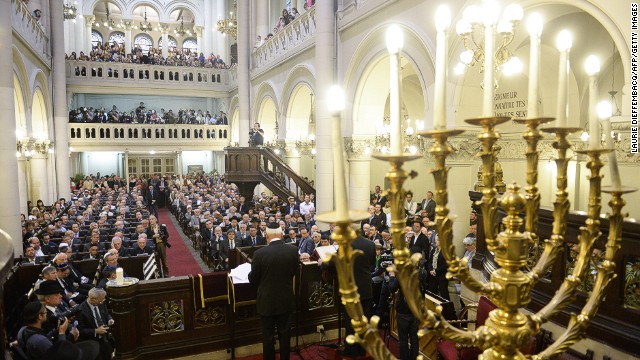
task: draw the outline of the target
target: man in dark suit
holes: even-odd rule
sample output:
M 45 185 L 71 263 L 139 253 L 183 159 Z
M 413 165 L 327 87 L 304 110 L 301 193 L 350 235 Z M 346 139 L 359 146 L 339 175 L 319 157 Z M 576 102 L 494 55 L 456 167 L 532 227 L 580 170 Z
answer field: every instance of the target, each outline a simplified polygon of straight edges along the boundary
M 114 345 L 108 332 L 110 326 L 114 325 L 114 321 L 108 312 L 104 302 L 106 295 L 106 291 L 100 288 L 92 288 L 89 292 L 89 297 L 85 302 L 80 305 L 80 312 L 76 318 L 78 323 L 77 327 L 80 334 L 80 340 L 92 340 L 98 343 L 100 348 L 100 353 L 102 360 L 110 360 Z
M 443 299 L 450 300 L 448 288 L 448 281 L 446 278 L 446 274 L 448 270 L 448 266 L 442 252 L 439 237 L 436 235 L 435 239 L 436 247 L 434 248 L 427 264 L 427 269 L 429 273 L 429 277 L 428 282 L 429 286 L 429 290 L 440 295 Z
M 156 184 L 156 186 L 158 193 L 158 200 L 157 202 L 159 207 L 164 207 L 167 198 L 168 190 L 168 184 L 162 176 Z
M 158 255 L 157 259 L 161 262 L 161 267 L 163 271 L 163 276 L 168 277 L 169 275 L 168 266 L 166 262 L 166 248 L 169 248 L 171 246 L 168 241 L 169 235 L 165 225 L 161 225 L 157 223 L 157 218 L 152 215 L 149 218 L 149 226 L 146 230 L 147 237 L 148 241 L 152 241 L 154 244 Z
M 411 254 L 418 253 L 422 253 L 423 257 L 422 257 L 425 261 L 430 258 L 431 248 L 431 243 L 427 234 L 427 230 L 422 226 L 422 222 L 418 220 L 414 220 L 413 225 L 413 237 L 410 241 L 408 245 Z
M 274 329 L 277 325 L 278 337 L 280 344 L 280 360 L 286 360 L 290 359 L 290 329 L 291 315 L 295 307 L 295 299 L 293 289 L 293 279 L 298 271 L 298 255 L 295 247 L 284 243 L 282 239 L 282 229 L 276 224 L 272 224 L 267 231 L 267 240 L 268 246 L 260 249 L 254 253 L 249 280 L 251 284 L 257 288 L 256 309 L 261 318 L 263 339 L 263 357 L 267 360 L 275 360 Z
M 251 226 L 249 232 L 249 236 L 246 240 L 246 244 L 243 244 L 243 246 L 254 246 L 267 245 L 266 239 L 263 237 L 258 233 L 258 229 L 254 226 Z
M 292 215 L 296 211 L 300 212 L 300 207 L 299 203 L 296 202 L 294 197 L 290 195 L 288 199 L 288 203 L 285 207 L 284 214 L 287 215 Z
M 436 203 L 434 199 L 433 201 L 433 192 L 427 190 L 426 197 L 421 203 L 421 209 L 426 210 L 427 212 L 427 217 L 432 221 L 436 220 L 435 219 L 435 213 Z
M 130 253 L 131 256 L 145 255 L 151 255 L 153 251 L 148 245 L 147 247 L 147 238 L 146 234 L 142 233 L 138 238 L 135 246 L 131 248 Z
M 159 196 L 158 191 L 155 187 L 150 185 L 148 190 L 147 197 L 147 203 L 148 209 L 150 214 L 152 214 L 157 217 L 158 217 L 158 200 Z

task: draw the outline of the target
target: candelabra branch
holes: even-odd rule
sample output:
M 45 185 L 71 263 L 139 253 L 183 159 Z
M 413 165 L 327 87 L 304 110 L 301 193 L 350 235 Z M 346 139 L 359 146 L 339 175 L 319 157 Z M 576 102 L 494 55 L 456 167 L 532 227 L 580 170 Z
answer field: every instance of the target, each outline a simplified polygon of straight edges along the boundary
M 556 199 L 554 202 L 554 219 L 551 238 L 545 241 L 544 251 L 529 274 L 529 276 L 534 283 L 538 281 L 540 277 L 547 273 L 550 268 L 557 258 L 564 243 L 566 228 L 566 221 L 570 208 L 567 189 L 568 180 L 567 175 L 568 163 L 570 159 L 567 155 L 567 151 L 571 148 L 571 144 L 567 140 L 567 135 L 582 130 L 579 128 L 553 128 L 543 129 L 543 131 L 556 134 L 556 141 L 554 141 L 553 146 L 557 150 L 558 154 L 556 159 L 557 175 L 556 179 L 557 183 Z
M 464 120 L 469 124 L 482 127 L 482 131 L 477 137 L 482 145 L 482 149 L 478 156 L 482 158 L 483 197 L 478 203 L 482 212 L 485 240 L 489 251 L 496 251 L 498 247 L 496 240 L 496 236 L 498 224 L 498 216 L 497 209 L 498 207 L 497 192 L 495 188 L 495 153 L 493 147 L 501 135 L 495 130 L 496 126 L 511 119 L 507 117 L 484 117 Z
M 622 223 L 624 216 L 621 211 L 625 204 L 622 195 L 636 191 L 636 189 L 630 188 L 625 188 L 621 190 L 613 190 L 609 188 L 602 191 L 611 193 L 612 197 L 609 203 L 612 211 L 609 217 L 609 232 L 604 259 L 597 267 L 597 273 L 594 286 L 579 316 L 573 315 L 566 330 L 563 333 L 556 341 L 541 353 L 533 357 L 536 360 L 540 360 L 552 358 L 564 352 L 571 346 L 584 337 L 584 333 L 589 325 L 591 320 L 597 312 L 600 304 L 606 294 L 607 288 L 611 281 L 616 277 L 615 270 L 616 265 L 614 260 L 618 250 L 619 250 L 622 237 Z
M 579 151 L 579 153 L 586 154 L 589 158 L 587 165 L 591 172 L 590 179 L 588 214 L 585 225 L 580 228 L 579 243 L 579 254 L 572 273 L 567 276 L 554 296 L 548 304 L 536 314 L 530 317 L 534 322 L 541 324 L 560 311 L 572 300 L 577 289 L 585 275 L 591 254 L 593 245 L 597 239 L 601 236 L 599 219 L 601 208 L 601 178 L 600 171 L 603 165 L 604 165 L 599 156 L 610 151 L 609 150 L 600 149 L 596 150 L 591 150 Z

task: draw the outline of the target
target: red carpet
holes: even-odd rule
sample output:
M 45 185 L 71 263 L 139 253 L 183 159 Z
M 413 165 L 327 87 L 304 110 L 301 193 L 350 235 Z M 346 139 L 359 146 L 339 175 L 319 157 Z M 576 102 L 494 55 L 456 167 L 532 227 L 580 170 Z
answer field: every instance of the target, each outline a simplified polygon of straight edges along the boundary
M 167 260 L 170 276 L 179 276 L 202 273 L 201 269 L 183 240 L 181 231 L 175 227 L 171 220 L 169 210 L 165 208 L 158 208 L 158 223 L 165 224 L 169 235 L 169 241 L 171 245 L 171 249 L 167 249 Z

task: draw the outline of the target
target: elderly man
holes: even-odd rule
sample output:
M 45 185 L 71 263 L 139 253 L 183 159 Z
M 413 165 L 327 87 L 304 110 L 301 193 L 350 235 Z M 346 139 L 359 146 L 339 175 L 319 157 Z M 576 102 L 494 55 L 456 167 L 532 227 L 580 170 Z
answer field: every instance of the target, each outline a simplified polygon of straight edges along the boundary
M 149 216 L 149 226 L 146 231 L 147 237 L 149 239 L 153 239 L 155 243 L 156 250 L 158 254 L 158 259 L 160 260 L 162 271 L 165 277 L 169 277 L 169 271 L 168 266 L 166 260 L 167 257 L 166 252 L 166 248 L 170 247 L 168 240 L 169 235 L 167 230 L 165 226 L 157 223 L 157 218 L 154 216 Z
M 145 233 L 143 233 L 139 235 L 136 244 L 137 245 L 130 250 L 130 255 L 132 256 L 145 255 L 151 255 L 153 251 L 148 245 L 147 247 L 147 237 Z
M 463 258 L 467 259 L 467 264 L 470 269 L 472 260 L 475 255 L 476 251 L 476 238 L 474 237 L 466 237 L 463 241 L 463 245 L 465 246 L 465 250 Z
M 125 247 L 123 247 L 123 243 L 121 238 L 119 236 L 115 236 L 112 238 L 111 245 L 111 249 L 117 250 L 119 258 L 120 257 L 128 257 L 129 255 L 129 251 L 130 250 Z
M 102 360 L 110 360 L 114 348 L 113 337 L 108 333 L 109 327 L 113 325 L 114 321 L 110 315 L 104 303 L 106 296 L 106 291 L 99 288 L 94 288 L 89 291 L 89 296 L 86 302 L 80 305 L 80 312 L 77 317 L 77 326 L 81 340 L 90 340 L 98 343 L 100 350 L 100 355 Z

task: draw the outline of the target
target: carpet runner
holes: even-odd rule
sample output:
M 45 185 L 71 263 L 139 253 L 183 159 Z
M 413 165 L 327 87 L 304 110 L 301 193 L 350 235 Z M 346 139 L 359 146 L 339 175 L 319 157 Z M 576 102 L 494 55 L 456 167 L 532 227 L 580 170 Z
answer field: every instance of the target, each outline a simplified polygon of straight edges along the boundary
M 192 274 L 198 274 L 202 273 L 202 270 L 185 243 L 184 235 L 180 230 L 176 228 L 170 217 L 170 213 L 168 209 L 164 208 L 158 208 L 158 223 L 165 224 L 169 235 L 169 241 L 172 247 L 167 249 L 167 261 L 170 276 L 180 276 Z

